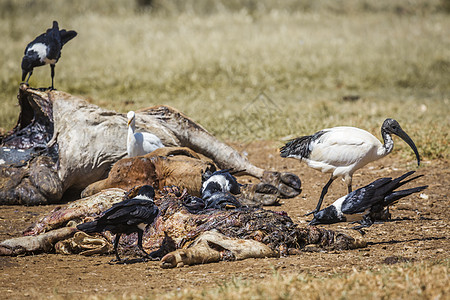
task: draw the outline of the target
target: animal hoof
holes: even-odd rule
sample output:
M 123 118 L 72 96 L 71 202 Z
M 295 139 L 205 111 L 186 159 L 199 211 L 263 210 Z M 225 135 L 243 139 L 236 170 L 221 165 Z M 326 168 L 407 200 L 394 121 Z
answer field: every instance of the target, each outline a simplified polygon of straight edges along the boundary
M 295 189 L 289 186 L 282 184 L 280 184 L 279 187 L 280 195 L 284 197 L 285 198 L 293 198 L 297 196 L 301 193 L 301 189 Z
M 161 263 L 161 267 L 165 269 L 170 268 L 181 267 L 184 265 L 182 261 L 179 258 L 178 260 L 175 254 L 169 253 L 162 258 Z
M 271 184 L 278 188 L 280 195 L 285 198 L 293 198 L 301 193 L 301 182 L 299 178 L 295 175 L 291 173 L 286 173 L 272 172 L 266 171 L 263 175 L 262 182 L 266 183 Z
M 276 187 L 270 184 L 264 183 L 260 183 L 256 185 L 256 187 L 255 192 L 258 193 L 267 194 L 271 194 L 275 195 L 278 194 L 279 191 L 278 190 Z
M 297 175 L 291 173 L 285 172 L 284 172 L 280 174 L 280 178 L 283 183 L 294 189 L 302 191 L 301 190 L 301 181 Z
M 269 206 L 278 204 L 279 190 L 278 188 L 270 184 L 261 182 L 257 184 L 253 184 L 245 185 L 241 187 L 241 196 L 240 198 L 241 204 L 252 207 L 258 207 L 262 205 L 265 206 Z

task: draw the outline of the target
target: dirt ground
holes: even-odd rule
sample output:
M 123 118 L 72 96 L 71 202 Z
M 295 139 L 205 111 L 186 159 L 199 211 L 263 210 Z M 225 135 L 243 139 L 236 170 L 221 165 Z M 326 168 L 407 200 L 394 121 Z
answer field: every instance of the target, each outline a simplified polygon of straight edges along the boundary
M 450 162 L 445 160 L 424 161 L 416 173 L 426 175 L 406 186 L 430 185 L 421 195 L 413 195 L 403 199 L 391 209 L 392 221 L 374 225 L 368 229 L 364 239 L 369 242 L 367 248 L 349 251 L 310 253 L 282 258 L 254 259 L 232 262 L 224 262 L 173 269 L 161 269 L 159 262 L 150 262 L 120 265 L 107 264 L 113 256 L 92 256 L 45 254 L 30 256 L 8 257 L 0 257 L 0 298 L 6 299 L 50 297 L 54 295 L 63 296 L 82 296 L 105 295 L 127 296 L 160 292 L 189 287 L 213 287 L 222 282 L 237 277 L 247 280 L 259 280 L 270 277 L 276 269 L 282 274 L 306 272 L 321 275 L 326 275 L 358 269 L 377 268 L 389 263 L 408 261 L 420 261 L 444 259 L 449 257 L 449 196 Z M 303 192 L 295 198 L 282 200 L 281 205 L 267 209 L 286 211 L 293 220 L 303 226 L 312 218 L 302 216 L 314 208 L 323 186 L 329 178 L 329 175 L 320 173 L 293 159 L 281 159 L 277 152 L 278 144 L 274 142 L 257 142 L 246 145 L 233 145 L 243 153 L 248 153 L 248 158 L 257 165 L 267 169 L 293 172 L 302 179 Z M 34 207 L 14 206 L 0 206 L 0 240 L 20 236 L 23 230 L 41 215 L 53 209 L 56 205 Z M 358 171 L 353 180 L 353 187 L 358 188 L 380 177 L 394 177 L 416 168 L 412 155 L 406 158 L 395 155 L 395 149 L 393 154 Z M 346 186 L 339 179 L 330 188 L 324 206 L 346 193 Z M 343 224 L 326 226 L 331 229 L 350 228 L 349 224 Z

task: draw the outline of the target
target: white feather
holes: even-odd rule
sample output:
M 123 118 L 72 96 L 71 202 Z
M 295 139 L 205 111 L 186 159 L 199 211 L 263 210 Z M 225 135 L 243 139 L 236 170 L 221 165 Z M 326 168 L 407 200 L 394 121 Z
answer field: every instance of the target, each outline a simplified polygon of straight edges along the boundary
M 47 45 L 46 45 L 42 43 L 37 43 L 31 46 L 27 51 L 27 52 L 32 51 L 36 52 L 38 55 L 41 62 L 46 62 L 47 50 Z
M 310 167 L 325 173 L 332 172 L 335 177 L 344 176 L 348 174 L 351 176 L 353 172 L 370 162 L 376 160 L 385 154 L 379 149 L 384 149 L 382 144 L 375 136 L 364 130 L 353 127 L 334 127 L 336 128 L 324 129 L 325 133 L 312 143 L 311 148 L 312 151 L 309 158 L 303 158 Z
M 204 182 L 202 186 L 202 192 L 204 191 L 208 184 L 208 183 L 213 181 L 218 183 L 221 187 L 222 188 L 222 192 L 229 192 L 230 190 L 230 184 L 228 180 L 222 175 L 213 175 Z
M 128 126 L 127 149 L 128 157 L 142 156 L 164 146 L 160 139 L 155 135 L 151 133 L 146 132 L 138 133 L 135 132 L 135 113 L 132 111 L 130 111 L 127 116 L 128 116 Z
M 343 215 L 342 210 L 342 205 L 345 200 L 347 196 L 346 194 L 345 196 L 343 196 L 336 200 L 332 205 L 333 206 L 336 208 L 338 215 L 338 217 L 341 217 Z

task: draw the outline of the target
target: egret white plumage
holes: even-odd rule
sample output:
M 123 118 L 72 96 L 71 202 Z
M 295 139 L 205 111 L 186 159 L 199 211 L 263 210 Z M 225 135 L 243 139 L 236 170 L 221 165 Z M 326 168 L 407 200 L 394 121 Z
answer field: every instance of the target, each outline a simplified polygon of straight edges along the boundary
M 399 187 L 424 175 L 417 176 L 402 182 L 401 181 L 415 172 L 411 171 L 395 179 L 389 178 L 381 178 L 338 199 L 334 203 L 318 212 L 314 213 L 314 219 L 309 223 L 310 225 L 329 224 L 341 222 L 351 221 L 361 224 L 353 228 L 358 230 L 364 227 L 368 227 L 372 225 L 374 221 L 373 216 L 383 212 L 384 208 L 397 202 L 398 200 L 411 194 L 419 192 L 427 188 L 429 186 L 422 186 L 404 190 L 394 191 Z
M 383 145 L 375 136 L 364 130 L 353 127 L 337 127 L 321 130 L 312 135 L 300 137 L 290 141 L 280 149 L 282 157 L 290 157 L 299 159 L 305 161 L 310 167 L 325 173 L 332 173 L 330 179 L 323 188 L 316 208 L 306 215 L 318 212 L 330 185 L 337 177 L 342 177 L 348 188 L 349 194 L 352 190 L 352 176 L 355 171 L 369 163 L 385 156 L 393 150 L 394 144 L 391 134 L 395 134 L 404 140 L 412 149 L 416 156 L 418 165 L 420 165 L 420 159 L 419 154 L 415 145 L 411 138 L 404 132 L 399 124 L 396 120 L 388 118 L 383 123 L 381 130 L 381 134 L 383 138 Z
M 127 115 L 128 121 L 128 126 L 127 149 L 128 157 L 142 156 L 164 146 L 160 139 L 155 135 L 151 133 L 145 132 L 139 133 L 135 131 L 135 111 L 129 111 Z

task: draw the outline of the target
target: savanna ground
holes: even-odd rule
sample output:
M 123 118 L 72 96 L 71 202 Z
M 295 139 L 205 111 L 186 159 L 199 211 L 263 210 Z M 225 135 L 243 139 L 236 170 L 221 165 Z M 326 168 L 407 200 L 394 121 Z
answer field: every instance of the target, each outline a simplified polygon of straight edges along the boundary
M 219 138 L 232 144 L 257 165 L 265 168 L 296 173 L 302 178 L 303 192 L 299 197 L 282 201 L 282 205 L 271 209 L 287 211 L 294 221 L 305 227 L 308 218 L 302 215 L 312 209 L 328 176 L 312 170 L 296 161 L 280 159 L 276 149 L 289 139 L 335 125 L 348 125 L 363 128 L 378 136 L 381 124 L 387 116 L 397 119 L 416 144 L 424 161 L 418 169 L 414 162 L 414 155 L 406 144 L 395 138 L 396 146 L 391 155 L 358 171 L 354 178 L 354 187 L 359 187 L 379 177 L 397 176 L 410 169 L 426 175 L 410 185 L 429 185 L 422 195 L 413 195 L 402 200 L 392 209 L 393 221 L 375 225 L 368 229 L 365 238 L 370 244 L 364 249 L 331 253 L 311 253 L 279 259 L 255 259 L 163 270 L 156 261 L 127 265 L 109 265 L 110 256 L 83 257 L 49 254 L 21 257 L 0 257 L 0 294 L 2 298 L 88 298 L 229 298 L 369 298 L 448 299 L 450 294 L 449 267 L 449 207 L 450 43 L 450 5 L 448 1 L 285 1 L 281 4 L 276 1 L 153 1 L 153 7 L 142 7 L 131 1 L 76 1 L 27 1 L 1 0 L 0 5 L 0 32 L 3 42 L 0 48 L 0 130 L 4 131 L 14 127 L 18 114 L 16 95 L 21 74 L 20 63 L 26 44 L 57 20 L 62 28 L 77 30 L 79 35 L 67 44 L 56 67 L 56 88 L 89 99 L 92 103 L 121 112 L 158 104 L 170 105 L 184 112 Z M 54 206 L 29 207 L 3 206 L 0 210 L 0 239 L 20 236 L 23 229 Z M 50 67 L 35 68 L 30 84 L 35 87 L 50 85 Z M 344 185 L 335 181 L 326 198 L 327 203 L 346 193 Z M 350 225 L 340 224 L 329 228 L 344 229 Z

